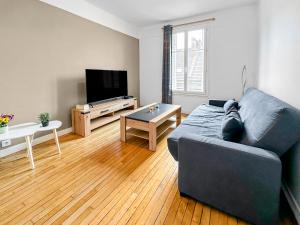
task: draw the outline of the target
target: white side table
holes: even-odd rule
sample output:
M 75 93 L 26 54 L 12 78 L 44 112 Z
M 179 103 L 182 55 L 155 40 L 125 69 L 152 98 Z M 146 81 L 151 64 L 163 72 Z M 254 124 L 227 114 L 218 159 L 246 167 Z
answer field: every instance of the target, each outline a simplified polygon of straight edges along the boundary
M 29 159 L 31 164 L 31 168 L 34 169 L 35 167 L 34 161 L 32 153 L 32 142 L 34 137 L 34 133 L 39 132 L 52 130 L 54 135 L 55 140 L 58 150 L 59 154 L 61 154 L 57 132 L 57 129 L 61 127 L 63 122 L 59 121 L 50 121 L 48 126 L 46 127 L 42 127 L 41 124 L 33 123 L 26 123 L 13 126 L 9 127 L 9 131 L 8 132 L 4 134 L 0 134 L 0 141 L 11 139 L 22 138 L 20 137 L 25 137 L 27 148 L 27 156 Z
M 36 168 L 35 167 L 33 159 L 32 150 L 32 144 L 31 139 L 36 131 L 37 131 L 39 125 L 36 123 L 25 123 L 23 124 L 17 125 L 9 127 L 9 131 L 7 133 L 1 134 L 0 135 L 0 141 L 11 139 L 22 138 L 20 137 L 25 137 L 27 148 L 27 154 L 29 158 L 31 165 L 32 169 Z
M 61 154 L 61 150 L 60 148 L 59 141 L 57 133 L 57 129 L 61 127 L 62 126 L 62 122 L 57 120 L 53 120 L 55 121 L 49 121 L 49 125 L 46 127 L 42 127 L 41 123 L 37 130 L 37 132 L 49 131 L 52 130 L 54 135 L 54 137 L 56 144 L 59 154 Z M 32 139 L 33 141 L 33 136 Z

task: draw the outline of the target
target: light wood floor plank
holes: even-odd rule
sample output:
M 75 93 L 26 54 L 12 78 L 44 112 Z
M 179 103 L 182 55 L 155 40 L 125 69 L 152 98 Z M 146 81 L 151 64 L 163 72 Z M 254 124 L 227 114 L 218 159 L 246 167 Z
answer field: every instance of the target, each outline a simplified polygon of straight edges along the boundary
M 158 224 L 227 225 L 244 225 L 249 224 L 192 199 L 180 196 L 178 191 L 177 178 L 178 163 L 174 161 L 167 149 L 167 143 L 166 138 L 171 129 L 163 136 L 159 138 L 156 152 L 149 151 L 147 141 L 134 137 L 129 137 L 127 143 L 119 142 L 119 122 L 117 121 L 92 132 L 91 136 L 84 138 L 71 134 L 66 135 L 60 138 L 62 154 L 58 156 L 54 140 L 35 146 L 33 152 L 36 164 L 36 169 L 31 171 L 25 150 L 0 159 L 0 224 L 29 224 L 117 224 L 121 225 L 128 224 Z M 290 225 L 295 224 L 293 219 L 288 212 L 281 220 L 281 225 Z
M 127 193 L 129 197 L 133 200 L 129 202 L 126 194 L 122 196 L 122 197 L 119 201 L 115 202 L 113 201 L 109 203 L 101 213 L 95 218 L 93 220 L 92 224 L 97 222 L 100 221 L 102 222 L 103 217 L 106 216 L 106 217 L 103 222 L 103 223 L 107 223 L 105 222 L 110 220 L 107 219 L 110 218 L 111 222 L 113 222 L 117 223 L 119 218 L 120 219 L 125 213 L 126 212 L 130 212 L 130 209 L 133 204 L 133 209 L 136 209 L 138 205 L 139 205 L 146 195 L 146 194 L 150 192 L 151 189 L 155 189 L 156 186 L 159 185 L 160 179 L 162 179 L 164 175 L 165 174 L 158 171 L 158 174 L 157 172 L 154 180 L 152 175 L 150 180 L 144 180 L 143 184 L 140 186 L 136 187 L 134 186 L 135 190 L 132 190 Z M 112 219 L 115 215 L 117 215 L 116 216 L 114 220 Z
M 171 206 L 176 194 L 178 190 L 177 186 L 178 178 L 177 178 L 174 183 L 170 192 L 163 206 L 160 210 L 159 215 L 158 215 L 154 224 L 156 225 L 161 224 L 163 224 L 167 216 L 169 210 Z
M 181 200 L 180 195 L 178 189 L 177 192 L 173 200 L 171 207 L 169 209 L 168 213 L 164 222 L 164 224 L 173 224 L 175 219 L 175 217 L 177 213 L 179 206 L 181 202 Z
M 191 223 L 193 216 L 195 208 L 196 202 L 194 200 L 190 199 L 187 206 L 186 213 L 185 211 L 184 217 L 182 223 L 183 225 L 187 225 L 191 224 Z
M 210 216 L 210 220 L 209 224 L 212 225 L 218 225 L 219 221 L 219 211 L 213 208 L 211 210 Z
M 237 219 L 231 216 L 228 216 L 228 225 L 237 225 Z
M 209 225 L 211 220 L 211 208 L 205 205 L 203 206 L 203 210 L 200 224 L 203 225 Z
M 126 187 L 127 185 L 126 186 L 122 185 L 117 189 L 107 198 L 105 200 L 98 204 L 97 205 L 95 201 L 93 204 L 95 204 L 94 209 L 95 209 L 93 213 L 83 221 L 83 224 L 93 219 L 99 219 L 100 213 L 106 207 L 112 202 L 119 202 L 120 200 L 128 190 Z M 165 157 L 162 157 L 158 162 L 156 161 L 155 160 L 153 164 L 149 166 L 150 171 L 145 178 L 138 179 L 134 176 L 133 178 L 129 178 L 129 182 L 133 182 L 133 186 L 131 188 L 131 192 L 126 194 L 128 194 L 132 193 L 134 188 L 135 188 L 134 193 L 138 193 L 142 190 L 143 190 L 146 185 L 150 188 L 150 184 L 153 183 L 153 179 L 150 179 L 155 175 L 156 175 L 158 170 L 161 168 L 156 165 L 160 162 L 160 161 L 165 159 Z M 142 176 L 146 174 L 145 172 Z M 125 196 L 125 200 L 126 202 L 126 198 Z M 146 167 L 145 170 L 147 170 Z

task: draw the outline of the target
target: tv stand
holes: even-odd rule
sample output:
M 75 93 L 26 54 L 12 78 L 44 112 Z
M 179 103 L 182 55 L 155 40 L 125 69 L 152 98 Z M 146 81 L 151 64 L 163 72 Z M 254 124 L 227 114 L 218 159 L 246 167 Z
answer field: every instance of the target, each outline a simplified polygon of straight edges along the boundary
M 79 110 L 75 108 L 72 109 L 72 127 L 74 133 L 84 137 L 91 135 L 91 131 L 112 122 L 116 120 L 120 119 L 120 115 L 131 111 L 137 108 L 137 98 L 131 98 L 129 99 L 117 99 L 106 101 L 102 103 L 97 103 L 90 106 L 90 110 L 86 112 Z

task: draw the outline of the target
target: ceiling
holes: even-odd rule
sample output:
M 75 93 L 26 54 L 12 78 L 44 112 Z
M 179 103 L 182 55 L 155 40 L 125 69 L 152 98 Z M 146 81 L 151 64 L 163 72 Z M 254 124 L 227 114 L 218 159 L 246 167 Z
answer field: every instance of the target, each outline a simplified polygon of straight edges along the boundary
M 137 26 L 145 26 L 152 25 L 178 19 L 195 16 L 200 14 L 223 9 L 256 2 L 258 0 L 85 0 L 106 11 L 119 17 L 120 18 Z

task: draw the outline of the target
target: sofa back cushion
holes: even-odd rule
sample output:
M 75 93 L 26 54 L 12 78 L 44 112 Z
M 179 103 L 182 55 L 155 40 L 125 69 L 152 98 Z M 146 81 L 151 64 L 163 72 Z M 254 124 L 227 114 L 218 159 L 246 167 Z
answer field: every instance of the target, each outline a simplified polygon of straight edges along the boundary
M 244 131 L 241 143 L 270 150 L 281 156 L 293 145 L 300 139 L 300 114 L 299 110 L 276 98 L 254 88 L 249 88 L 239 103 L 240 110 L 239 111 L 241 118 L 244 124 Z

